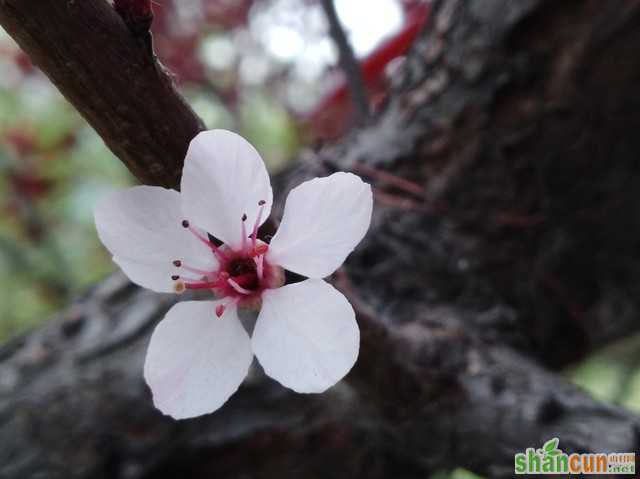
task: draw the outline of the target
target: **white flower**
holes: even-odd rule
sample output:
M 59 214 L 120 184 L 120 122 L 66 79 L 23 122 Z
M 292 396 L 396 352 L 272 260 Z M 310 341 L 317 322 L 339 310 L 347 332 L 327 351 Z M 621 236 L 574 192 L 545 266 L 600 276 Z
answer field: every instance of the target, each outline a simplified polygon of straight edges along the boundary
M 151 338 L 143 371 L 157 408 L 177 419 L 202 415 L 218 409 L 236 391 L 246 375 L 255 354 L 267 374 L 285 386 L 301 393 L 321 393 L 344 377 L 357 360 L 360 339 L 354 311 L 345 297 L 322 279 L 335 271 L 361 240 L 369 227 L 372 210 L 371 187 L 351 173 L 339 173 L 305 182 L 289 192 L 281 225 L 269 244 L 257 239 L 257 229 L 271 213 L 272 191 L 266 168 L 257 151 L 239 135 L 219 129 L 198 134 L 191 142 L 185 160 L 180 192 L 159 187 L 139 186 L 109 195 L 96 207 L 95 218 L 98 235 L 117 263 L 133 282 L 159 292 L 181 292 L 187 289 L 210 290 L 216 301 L 188 301 L 176 304 L 158 325 Z M 247 333 L 238 318 L 237 307 L 260 308 L 252 339 Z M 284 286 L 284 268 L 310 279 Z M 209 234 L 225 243 L 216 246 Z

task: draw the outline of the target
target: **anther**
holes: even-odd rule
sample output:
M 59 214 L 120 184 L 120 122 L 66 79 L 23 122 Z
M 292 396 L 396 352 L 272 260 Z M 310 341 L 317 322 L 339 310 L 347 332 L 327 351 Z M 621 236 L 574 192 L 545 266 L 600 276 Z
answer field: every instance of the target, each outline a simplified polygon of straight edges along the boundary
M 181 278 L 180 277 L 179 275 L 172 275 L 171 278 L 172 280 L 176 281 Z
M 181 223 L 184 228 L 188 228 L 190 225 L 189 221 L 187 220 L 183 220 L 182 223 Z
M 246 213 L 242 215 L 241 219 L 243 222 L 247 220 L 247 215 Z
M 269 246 L 270 245 L 264 244 L 257 244 L 251 251 L 249 256 L 253 258 L 264 255 L 268 250 Z
M 267 203 L 266 202 L 265 200 L 260 200 L 258 203 L 259 206 L 262 206 Z
M 228 307 L 231 306 L 237 305 L 239 300 L 235 299 L 230 299 L 224 303 L 220 304 L 217 305 L 215 309 L 215 313 L 218 318 L 221 318 L 225 312 Z
M 180 280 L 174 284 L 174 292 L 178 294 L 182 294 L 186 290 L 186 286 L 184 282 Z
M 173 264 L 176 267 L 180 267 L 182 266 L 182 262 L 179 260 L 175 260 L 174 259 Z

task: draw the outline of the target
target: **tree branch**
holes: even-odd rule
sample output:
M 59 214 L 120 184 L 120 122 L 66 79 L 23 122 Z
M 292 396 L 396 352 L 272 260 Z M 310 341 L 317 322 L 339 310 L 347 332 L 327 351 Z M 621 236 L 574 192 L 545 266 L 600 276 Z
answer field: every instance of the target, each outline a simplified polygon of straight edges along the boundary
M 157 61 L 150 48 L 150 35 L 132 32 L 108 1 L 12 0 L 0 0 L 0 24 L 96 130 L 113 152 L 142 183 L 174 187 L 178 185 L 183 161 L 189 141 L 204 127 L 201 121 L 176 91 L 170 76 Z
M 370 103 L 368 98 L 366 86 L 362 77 L 362 73 L 360 67 L 350 43 L 338 17 L 333 0 L 321 0 L 321 4 L 329 25 L 329 32 L 339 52 L 339 62 L 346 79 L 347 84 L 349 88 L 350 97 L 356 113 L 356 122 L 361 125 L 368 119 L 370 112 Z

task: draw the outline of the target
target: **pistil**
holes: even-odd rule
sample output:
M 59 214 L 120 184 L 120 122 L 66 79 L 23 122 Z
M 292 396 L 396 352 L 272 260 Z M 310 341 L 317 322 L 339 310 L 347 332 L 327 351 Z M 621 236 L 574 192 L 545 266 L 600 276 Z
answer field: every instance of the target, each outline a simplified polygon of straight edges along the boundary
M 241 294 L 246 295 L 250 295 L 253 293 L 252 292 L 246 289 L 241 286 L 235 281 L 233 279 L 229 278 L 228 280 L 227 278 L 227 283 L 236 291 Z

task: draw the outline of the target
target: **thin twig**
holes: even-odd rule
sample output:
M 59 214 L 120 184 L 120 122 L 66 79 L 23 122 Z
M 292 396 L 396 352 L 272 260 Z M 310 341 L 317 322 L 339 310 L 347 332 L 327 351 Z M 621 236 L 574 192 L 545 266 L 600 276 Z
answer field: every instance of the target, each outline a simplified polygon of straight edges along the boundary
M 329 32 L 337 47 L 339 52 L 339 59 L 340 65 L 345 75 L 351 98 L 355 111 L 357 124 L 364 124 L 370 114 L 369 101 L 359 64 L 356 59 L 352 47 L 342 26 L 338 17 L 333 0 L 321 0 L 321 4 L 329 25 Z

